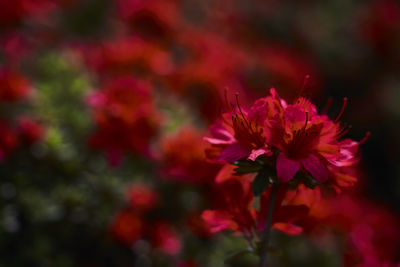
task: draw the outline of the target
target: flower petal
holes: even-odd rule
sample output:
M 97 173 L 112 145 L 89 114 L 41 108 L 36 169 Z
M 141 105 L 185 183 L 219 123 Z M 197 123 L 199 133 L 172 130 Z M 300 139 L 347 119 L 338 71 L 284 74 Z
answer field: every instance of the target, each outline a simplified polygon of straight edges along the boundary
M 320 182 L 324 182 L 328 180 L 328 172 L 326 168 L 320 160 L 314 155 L 310 154 L 307 158 L 303 159 L 301 162 L 305 169 L 310 172 L 313 177 L 318 181 Z
M 282 232 L 289 235 L 297 235 L 302 233 L 303 231 L 304 230 L 300 227 L 290 223 L 276 223 L 272 225 L 272 229 L 273 228 Z
M 234 169 L 238 167 L 237 166 L 229 164 L 225 164 L 220 170 L 217 174 L 215 178 L 215 182 L 218 184 L 224 183 L 225 182 L 235 177 L 233 174 L 234 174 Z
M 237 143 L 230 145 L 223 150 L 218 157 L 217 160 L 223 162 L 233 162 L 237 160 L 241 159 L 249 155 L 251 151 L 250 151 L 242 146 L 238 143 Z
M 236 230 L 239 226 L 232 220 L 232 216 L 229 213 L 225 211 L 211 210 L 206 210 L 202 213 L 201 217 L 206 223 L 209 227 L 210 228 L 210 232 L 214 233 L 222 231 L 228 229 Z
M 250 156 L 249 154 L 248 159 L 253 160 L 251 161 L 255 161 L 256 160 L 258 156 L 265 154 L 270 155 L 273 153 L 265 147 L 264 148 L 254 149 L 252 150 Z
M 210 126 L 210 133 L 212 137 L 204 137 L 203 139 L 211 144 L 216 145 L 224 145 L 231 144 L 235 142 L 235 139 L 232 133 L 228 131 L 221 121 L 217 121 L 217 122 Z
M 287 158 L 284 154 L 285 153 L 280 153 L 277 159 L 276 165 L 278 178 L 283 182 L 287 182 L 293 178 L 293 177 L 299 169 L 300 167 L 300 163 Z

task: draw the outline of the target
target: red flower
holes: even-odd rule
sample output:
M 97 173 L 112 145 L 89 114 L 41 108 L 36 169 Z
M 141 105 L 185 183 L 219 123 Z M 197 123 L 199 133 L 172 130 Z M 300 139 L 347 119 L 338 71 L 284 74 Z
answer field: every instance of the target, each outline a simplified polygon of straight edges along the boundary
M 201 217 L 199 214 L 193 213 L 191 213 L 187 215 L 186 219 L 186 223 L 189 228 L 193 233 L 202 238 L 206 239 L 210 238 L 212 234 L 209 227 Z
M 162 157 L 161 168 L 162 177 L 169 179 L 173 179 L 184 183 L 203 184 L 209 182 L 217 173 L 220 167 L 221 166 L 208 162 L 204 154 L 204 150 L 202 144 L 201 146 L 203 134 L 189 127 L 187 127 L 180 130 L 176 136 L 172 137 L 168 137 L 163 140 L 161 146 Z M 185 150 L 185 154 L 181 152 Z
M 175 230 L 171 226 L 171 225 L 166 222 L 159 222 L 154 225 L 152 225 L 151 230 L 151 243 L 153 247 L 159 249 L 163 252 L 170 255 L 175 255 L 179 253 L 181 249 L 181 243 L 179 238 Z
M 23 76 L 17 72 L 13 70 L 5 68 L 0 68 L 0 101 L 4 101 L 8 102 L 17 101 L 26 98 L 29 94 L 31 90 L 31 86 L 29 81 Z
M 312 207 L 310 211 L 310 215 L 305 222 L 305 228 L 317 237 L 321 235 L 321 231 L 330 231 L 345 238 L 341 239 L 346 241 L 344 255 L 345 253 L 345 266 L 397 266 L 393 263 L 397 260 L 398 253 L 397 249 L 400 244 L 400 232 L 398 228 L 399 220 L 394 214 L 382 206 L 371 203 L 357 196 L 341 195 L 337 197 L 322 200 Z
M 132 73 L 132 72 L 141 74 L 154 73 L 160 75 L 166 75 L 174 69 L 174 65 L 169 54 L 161 48 L 149 42 L 137 37 L 129 37 L 124 38 L 119 38 L 105 42 L 100 45 L 96 45 L 77 47 L 78 52 L 84 59 L 87 65 L 103 76 L 107 75 L 118 75 Z
M 116 7 L 119 17 L 129 25 L 132 30 L 132 32 L 144 38 L 161 42 L 170 40 L 178 25 L 180 25 L 179 17 L 179 5 L 174 1 L 137 0 L 118 0 L 116 3 Z
M 230 165 L 225 165 L 215 180 L 221 190 L 218 194 L 222 197 L 222 202 L 217 209 L 204 211 L 202 215 L 203 220 L 209 225 L 210 231 L 214 233 L 229 229 L 241 232 L 248 236 L 252 236 L 253 230 L 263 231 L 268 211 L 268 206 L 270 194 L 270 190 L 265 191 L 262 196 L 260 211 L 258 212 L 252 207 L 253 199 L 253 194 L 251 190 L 251 175 L 237 176 L 232 175 L 234 168 Z M 306 215 L 309 209 L 304 205 L 291 205 L 288 201 L 284 201 L 287 193 L 287 188 L 281 186 L 278 193 L 274 215 L 272 219 L 272 227 L 287 234 L 298 234 L 302 232 L 301 228 L 292 224 Z
M 116 215 L 111 225 L 111 232 L 117 241 L 121 242 L 121 243 L 129 246 L 133 245 L 135 241 L 139 240 L 141 238 L 143 225 L 142 224 L 142 219 L 130 211 L 126 210 Z
M 13 129 L 3 121 L 0 121 L 0 162 L 4 161 L 6 156 L 17 147 L 18 143 L 17 133 L 16 133 L 14 129 Z
M 122 153 L 130 151 L 141 154 L 150 155 L 149 144 L 150 140 L 156 135 L 158 126 L 160 119 L 160 115 L 155 109 L 149 85 L 143 82 L 135 80 L 128 76 L 123 76 L 115 79 L 106 84 L 102 89 L 89 97 L 88 102 L 94 111 L 94 115 L 97 128 L 95 133 L 91 136 L 90 143 L 94 148 L 100 148 L 106 150 L 109 162 L 114 166 L 119 164 L 122 157 Z
M 224 162 L 233 162 L 237 160 L 245 158 L 254 161 L 258 156 L 263 155 L 269 156 L 273 153 L 269 148 L 263 129 L 266 118 L 271 117 L 281 112 L 281 106 L 279 102 L 279 98 L 274 90 L 271 90 L 271 97 L 262 98 L 263 102 L 257 100 L 248 112 L 244 110 L 240 107 L 237 94 L 236 97 L 237 106 L 229 112 L 223 114 L 221 119 L 211 126 L 210 130 L 212 137 L 203 138 L 211 144 L 211 148 L 206 149 L 206 153 L 209 158 Z M 230 107 L 226 94 L 226 105 Z
M 20 117 L 18 120 L 18 129 L 21 136 L 28 144 L 31 144 L 36 142 L 43 138 L 44 133 L 44 129 L 43 126 L 38 123 L 30 118 L 24 117 Z
M 45 14 L 49 11 L 54 8 L 56 4 L 51 0 L 15 0 L 11 1 L 5 0 L 0 0 L 0 26 L 13 26 L 20 23 L 24 19 L 28 17 L 36 16 L 38 17 Z
M 127 197 L 130 204 L 133 210 L 138 211 L 145 212 L 153 210 L 157 205 L 158 203 L 158 194 L 148 186 L 144 184 L 135 184 L 130 187 L 127 192 Z
M 338 140 L 349 131 L 337 122 L 343 113 L 347 100 L 345 99 L 341 112 L 334 122 L 325 115 L 319 115 L 314 105 L 307 98 L 300 97 L 292 104 L 287 104 L 285 100 L 281 99 L 274 89 L 270 89 L 270 96 L 257 100 L 247 112 L 240 107 L 238 99 L 236 106 L 227 114 L 223 114 L 223 118 L 211 127 L 212 138 L 204 138 L 212 145 L 206 152 L 210 158 L 215 158 L 220 161 L 233 162 L 242 159 L 254 160 L 261 155 L 267 156 L 267 161 L 275 165 L 278 178 L 283 182 L 291 180 L 298 171 L 309 174 L 319 182 L 326 182 L 331 176 L 334 183 L 342 186 L 353 184 L 356 178 L 346 171 L 346 167 L 354 165 L 358 161 L 357 156 L 358 146 L 365 141 L 369 134 L 362 141 L 358 142 L 348 139 Z M 228 121 L 228 116 L 232 117 L 231 122 Z

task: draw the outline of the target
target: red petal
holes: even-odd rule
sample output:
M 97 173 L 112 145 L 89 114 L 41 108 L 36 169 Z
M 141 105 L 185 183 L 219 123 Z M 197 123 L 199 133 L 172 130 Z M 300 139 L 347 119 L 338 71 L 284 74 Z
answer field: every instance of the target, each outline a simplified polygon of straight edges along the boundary
M 222 231 L 228 229 L 232 229 L 234 230 L 238 228 L 237 224 L 233 221 L 232 220 L 232 216 L 228 213 L 224 211 L 210 210 L 205 210 L 202 214 L 201 216 L 202 218 L 210 228 L 210 232 L 214 233 Z
M 264 147 L 265 148 L 256 149 L 254 149 L 250 152 L 252 153 L 248 156 L 248 160 L 249 158 L 250 160 L 254 161 L 258 158 L 257 157 L 264 154 L 271 155 L 272 153 L 271 151 Z
M 285 153 L 280 153 L 277 159 L 276 165 L 278 178 L 283 182 L 287 182 L 293 178 L 293 177 L 299 169 L 300 168 L 300 164 L 299 162 L 288 159 L 284 154 Z
M 293 224 L 287 223 L 276 223 L 271 227 L 273 228 L 280 231 L 285 233 L 289 235 L 297 235 L 302 233 L 303 231 L 304 230 L 300 227 Z
M 248 156 L 249 155 L 251 151 L 250 151 L 239 144 L 237 143 L 230 145 L 222 151 L 220 155 L 218 156 L 217 160 L 223 162 L 232 162 L 243 158 Z
M 302 164 L 306 170 L 310 172 L 313 177 L 318 181 L 321 182 L 325 182 L 328 178 L 328 173 L 326 168 L 320 160 L 314 155 L 310 154 L 307 158 L 302 160 Z

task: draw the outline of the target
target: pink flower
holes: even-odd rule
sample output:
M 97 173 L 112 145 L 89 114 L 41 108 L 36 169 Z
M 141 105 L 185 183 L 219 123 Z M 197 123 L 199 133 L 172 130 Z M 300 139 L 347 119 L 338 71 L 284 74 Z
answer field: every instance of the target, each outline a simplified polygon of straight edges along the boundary
M 352 185 L 356 180 L 347 168 L 358 162 L 357 153 L 359 145 L 368 138 L 369 134 L 359 143 L 350 139 L 338 140 L 349 131 L 338 122 L 344 111 L 347 102 L 346 98 L 341 111 L 335 121 L 330 120 L 327 115 L 319 115 L 315 106 L 307 99 L 303 97 L 298 97 L 293 104 L 289 104 L 284 100 L 280 98 L 275 89 L 270 89 L 270 96 L 257 100 L 247 111 L 240 107 L 237 95 L 237 105 L 232 107 L 230 112 L 222 115 L 222 119 L 210 127 L 211 137 L 203 138 L 211 144 L 210 148 L 206 149 L 206 153 L 210 159 L 231 163 L 240 160 L 246 160 L 255 161 L 259 156 L 263 156 L 266 164 L 276 166 L 276 174 L 281 182 L 289 182 L 299 171 L 305 175 L 310 175 L 319 182 L 325 182 L 330 179 L 333 184 L 341 186 Z M 232 121 L 227 120 L 229 115 Z
M 151 226 L 150 237 L 151 235 L 150 242 L 153 247 L 159 249 L 163 252 L 170 255 L 175 255 L 179 253 L 181 249 L 181 242 L 177 233 L 168 222 L 160 221 Z
M 346 97 L 341 111 L 335 121 L 330 120 L 327 115 L 319 115 L 314 105 L 303 97 L 299 97 L 295 103 L 284 107 L 282 116 L 277 116 L 267 121 L 264 128 L 264 132 L 270 145 L 278 149 L 279 153 L 277 157 L 276 164 L 277 176 L 282 182 L 286 182 L 292 179 L 299 170 L 304 173 L 309 173 L 315 179 L 320 182 L 325 182 L 331 177 L 337 180 L 343 180 L 343 175 L 347 175 L 348 184 L 352 184 L 357 179 L 349 174 L 344 167 L 351 166 L 358 162 L 357 154 L 358 146 L 368 138 L 369 134 L 361 141 L 357 142 L 350 139 L 337 140 L 347 133 L 348 129 L 341 126 L 338 122 L 343 112 L 347 102 Z M 334 183 L 339 184 L 343 186 L 347 184 L 334 181 Z
M 223 162 L 233 162 L 245 158 L 253 161 L 259 156 L 264 155 L 269 156 L 273 154 L 269 147 L 263 129 L 266 118 L 281 112 L 281 107 L 275 90 L 271 90 L 271 96 L 258 100 L 250 107 L 249 111 L 243 110 L 239 104 L 238 95 L 236 95 L 236 100 L 237 106 L 231 107 L 225 93 L 226 105 L 230 108 L 230 112 L 222 114 L 222 118 L 218 120 L 210 128 L 211 137 L 206 137 L 203 139 L 211 144 L 211 147 L 206 149 L 206 155 L 211 159 Z

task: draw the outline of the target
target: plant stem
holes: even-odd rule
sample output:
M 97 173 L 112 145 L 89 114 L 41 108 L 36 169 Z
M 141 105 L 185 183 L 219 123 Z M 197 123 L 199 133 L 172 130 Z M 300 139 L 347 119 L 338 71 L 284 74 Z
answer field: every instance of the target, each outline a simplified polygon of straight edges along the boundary
M 265 267 L 266 265 L 266 261 L 268 249 L 270 234 L 271 224 L 273 212 L 274 209 L 276 196 L 278 185 L 277 183 L 273 183 L 271 186 L 271 192 L 268 211 L 265 229 L 264 228 L 263 244 L 262 251 L 260 257 L 260 267 Z

